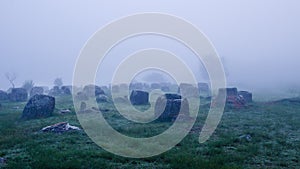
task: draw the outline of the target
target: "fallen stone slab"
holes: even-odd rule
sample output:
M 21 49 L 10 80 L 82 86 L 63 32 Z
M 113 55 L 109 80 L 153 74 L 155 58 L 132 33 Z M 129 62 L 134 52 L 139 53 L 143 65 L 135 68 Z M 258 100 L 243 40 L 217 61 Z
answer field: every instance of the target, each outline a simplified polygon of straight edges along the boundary
M 70 125 L 68 122 L 59 122 L 61 123 L 56 123 L 56 124 L 45 127 L 40 130 L 43 132 L 47 132 L 62 133 L 67 131 L 78 130 L 82 130 L 78 127 Z

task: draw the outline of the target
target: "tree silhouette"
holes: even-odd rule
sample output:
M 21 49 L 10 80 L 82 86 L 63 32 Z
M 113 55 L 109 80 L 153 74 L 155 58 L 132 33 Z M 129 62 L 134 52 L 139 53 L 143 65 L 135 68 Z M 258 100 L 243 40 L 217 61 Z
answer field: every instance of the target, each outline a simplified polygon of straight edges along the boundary
M 15 81 L 17 77 L 15 73 L 10 73 L 8 71 L 5 75 L 7 79 L 10 83 L 12 86 L 12 88 L 16 88 L 15 87 L 14 81 Z
M 22 87 L 27 90 L 28 94 L 34 86 L 34 82 L 31 80 L 26 80 L 23 84 L 23 86 Z

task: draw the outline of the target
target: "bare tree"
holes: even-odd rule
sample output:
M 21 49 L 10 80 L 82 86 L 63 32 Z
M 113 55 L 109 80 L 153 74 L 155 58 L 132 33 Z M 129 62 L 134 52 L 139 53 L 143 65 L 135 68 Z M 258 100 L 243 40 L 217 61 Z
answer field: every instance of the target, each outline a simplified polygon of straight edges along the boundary
M 27 90 L 28 94 L 34 86 L 34 82 L 31 80 L 26 80 L 23 84 L 23 86 L 22 87 Z
M 64 84 L 63 83 L 62 78 L 56 78 L 54 81 L 54 85 L 60 87 Z
M 7 79 L 11 84 L 14 89 L 15 87 L 14 81 L 15 81 L 17 77 L 15 73 L 11 73 L 7 72 L 6 74 L 5 72 L 5 75 Z

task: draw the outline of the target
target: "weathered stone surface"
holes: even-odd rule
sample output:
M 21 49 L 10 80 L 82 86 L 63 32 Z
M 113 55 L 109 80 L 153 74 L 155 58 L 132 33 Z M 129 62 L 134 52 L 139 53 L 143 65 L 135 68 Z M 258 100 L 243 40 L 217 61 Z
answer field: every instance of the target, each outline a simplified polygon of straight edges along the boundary
M 51 116 L 54 110 L 55 106 L 55 98 L 50 96 L 44 95 L 34 95 L 28 102 L 25 107 L 22 114 L 22 119 L 31 119 L 38 118 L 47 117 Z
M 6 100 L 8 100 L 8 94 L 4 91 L 0 90 L 0 99 L 1 101 Z
M 247 91 L 239 91 L 238 94 L 241 98 L 242 96 L 244 100 L 248 103 L 252 102 L 253 101 L 252 98 L 252 93 L 251 93 Z
M 79 127 L 73 126 L 66 122 L 62 122 L 49 126 L 42 128 L 42 130 L 40 131 L 47 132 L 62 133 L 67 131 L 78 130 L 82 130 Z
M 30 97 L 32 97 L 37 94 L 43 94 L 44 92 L 44 88 L 42 87 L 33 87 L 30 92 Z
M 188 117 L 189 117 L 189 105 L 187 99 L 182 99 L 180 95 L 176 94 L 165 94 L 165 96 L 162 96 L 157 99 L 155 106 L 155 116 L 157 117 L 158 121 L 172 121 L 176 120 L 181 111 L 182 118 L 183 116 Z
M 246 140 L 244 141 L 251 142 L 252 140 L 252 138 L 250 134 L 246 134 L 239 136 L 239 138 L 240 141 Z
M 144 91 L 137 90 L 133 90 L 131 93 L 130 98 L 130 102 L 134 105 L 145 105 L 149 103 L 149 93 Z
M 8 94 L 9 98 L 10 101 L 17 102 L 22 102 L 27 101 L 28 97 L 28 93 L 27 93 L 26 89 L 22 88 L 14 88 L 10 91 L 12 92 Z

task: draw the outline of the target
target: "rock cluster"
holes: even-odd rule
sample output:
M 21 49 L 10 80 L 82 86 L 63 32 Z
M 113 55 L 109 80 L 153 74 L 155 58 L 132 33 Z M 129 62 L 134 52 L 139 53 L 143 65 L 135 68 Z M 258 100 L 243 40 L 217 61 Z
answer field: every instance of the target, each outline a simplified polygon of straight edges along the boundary
M 226 106 L 232 107 L 235 108 L 240 108 L 246 106 L 248 102 L 249 103 L 252 102 L 252 94 L 250 92 L 244 91 L 238 91 L 237 88 L 220 88 L 219 91 L 218 96 L 225 95 L 226 97 Z

